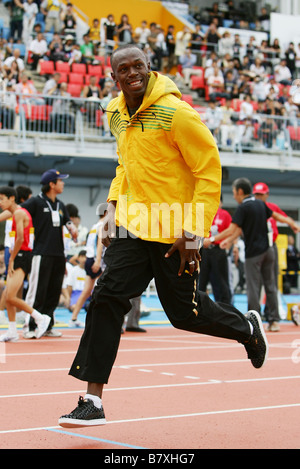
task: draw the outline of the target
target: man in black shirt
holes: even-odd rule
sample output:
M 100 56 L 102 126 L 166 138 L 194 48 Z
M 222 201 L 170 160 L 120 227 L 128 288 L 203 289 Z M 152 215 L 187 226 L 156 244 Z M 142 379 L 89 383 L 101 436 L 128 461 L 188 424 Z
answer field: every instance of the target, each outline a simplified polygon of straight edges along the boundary
M 40 194 L 27 200 L 22 206 L 28 210 L 32 217 L 35 237 L 33 253 L 32 266 L 28 290 L 26 298 L 26 302 L 43 314 L 48 314 L 51 318 L 50 324 L 48 330 L 45 335 L 55 337 L 60 336 L 61 332 L 52 330 L 54 323 L 54 311 L 58 304 L 63 280 L 65 272 L 65 260 L 63 230 L 63 226 L 67 225 L 70 230 L 74 230 L 74 237 L 76 237 L 76 230 L 71 221 L 64 204 L 56 197 L 64 190 L 64 180 L 69 176 L 54 169 L 51 169 L 43 174 L 41 179 L 42 189 Z M 36 325 L 31 317 L 28 326 L 24 331 L 24 338 L 34 338 Z
M 268 331 L 280 331 L 279 324 L 280 319 L 278 311 L 278 304 L 276 282 L 274 274 L 274 267 L 275 259 L 274 250 L 270 247 L 272 244 L 272 231 L 269 235 L 267 220 L 271 217 L 280 222 L 286 223 L 286 218 L 280 214 L 272 211 L 265 203 L 252 197 L 252 189 L 250 181 L 245 178 L 239 178 L 234 181 L 232 187 L 234 199 L 238 202 L 239 206 L 233 216 L 231 224 L 228 229 L 217 235 L 213 241 L 226 240 L 221 243 L 221 247 L 228 248 L 234 240 L 243 233 L 245 244 L 245 271 L 247 287 L 248 309 L 251 310 L 260 311 L 260 301 L 261 279 L 262 278 L 270 310 L 268 318 L 269 322 Z M 210 240 L 205 243 L 206 247 L 212 241 Z

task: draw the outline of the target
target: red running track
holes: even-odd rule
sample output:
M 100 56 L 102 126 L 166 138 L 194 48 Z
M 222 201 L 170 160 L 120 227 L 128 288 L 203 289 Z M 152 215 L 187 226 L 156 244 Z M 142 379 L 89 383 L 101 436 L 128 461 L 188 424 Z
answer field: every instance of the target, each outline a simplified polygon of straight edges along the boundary
M 260 371 L 253 368 L 242 345 L 226 340 L 184 332 L 170 327 L 149 327 L 146 333 L 125 333 L 122 337 L 118 356 L 109 383 L 106 387 L 103 398 L 107 422 L 106 426 L 74 429 L 66 429 L 59 427 L 57 422 L 60 415 L 70 412 L 77 404 L 78 396 L 85 394 L 86 384 L 67 375 L 76 350 L 82 330 L 63 329 L 63 336 L 57 339 L 23 340 L 6 344 L 0 350 L 0 449 L 131 449 L 135 448 L 160 449 L 299 449 L 300 393 L 300 329 L 291 323 L 281 324 L 281 333 L 267 333 L 270 346 L 269 360 Z

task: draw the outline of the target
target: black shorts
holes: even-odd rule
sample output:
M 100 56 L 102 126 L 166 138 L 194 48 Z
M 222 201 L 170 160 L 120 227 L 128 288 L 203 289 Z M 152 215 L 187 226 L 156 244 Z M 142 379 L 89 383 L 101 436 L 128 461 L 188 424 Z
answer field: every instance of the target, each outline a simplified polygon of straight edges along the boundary
M 93 272 L 91 268 L 95 261 L 95 259 L 93 258 L 87 258 L 85 264 L 85 270 L 87 275 L 93 279 L 95 279 L 100 276 L 100 275 L 102 272 L 101 268 L 96 272 L 97 273 Z
M 14 261 L 14 270 L 21 268 L 24 272 L 26 277 L 30 272 L 31 270 L 32 256 L 32 251 L 19 251 Z

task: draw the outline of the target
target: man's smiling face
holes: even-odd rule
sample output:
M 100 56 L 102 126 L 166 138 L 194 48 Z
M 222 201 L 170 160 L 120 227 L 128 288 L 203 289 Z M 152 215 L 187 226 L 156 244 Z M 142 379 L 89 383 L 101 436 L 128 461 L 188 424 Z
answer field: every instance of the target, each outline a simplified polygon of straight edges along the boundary
M 135 102 L 140 104 L 142 100 L 148 84 L 149 79 L 150 65 L 143 51 L 136 47 L 134 48 L 130 48 L 119 50 L 116 52 L 112 59 L 112 78 L 119 83 L 120 87 L 123 92 L 128 105 Z

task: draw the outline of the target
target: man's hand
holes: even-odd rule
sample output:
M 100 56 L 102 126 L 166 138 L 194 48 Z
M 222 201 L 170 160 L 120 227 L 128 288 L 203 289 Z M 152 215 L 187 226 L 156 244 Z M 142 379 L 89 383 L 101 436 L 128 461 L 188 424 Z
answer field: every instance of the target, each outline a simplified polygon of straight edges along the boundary
M 200 245 L 199 241 L 183 236 L 182 238 L 177 239 L 170 249 L 168 251 L 164 257 L 170 257 L 177 249 L 179 252 L 181 261 L 178 276 L 181 276 L 184 271 L 187 261 L 189 265 L 189 274 L 192 275 L 199 267 L 199 263 L 201 259 L 200 252 L 199 254 Z
M 116 202 L 112 201 L 108 203 L 107 210 L 107 214 L 104 218 L 103 220 L 104 224 L 102 232 L 102 242 L 105 247 L 109 246 L 111 242 L 111 239 L 115 237 L 116 233 L 115 213 L 116 207 Z

